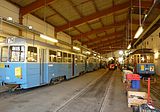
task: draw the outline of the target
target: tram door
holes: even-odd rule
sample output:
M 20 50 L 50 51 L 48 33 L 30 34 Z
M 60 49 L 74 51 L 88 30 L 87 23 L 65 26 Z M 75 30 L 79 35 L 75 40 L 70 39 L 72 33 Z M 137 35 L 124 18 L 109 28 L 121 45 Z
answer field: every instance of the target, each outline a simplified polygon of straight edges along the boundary
M 73 53 L 72 58 L 72 76 L 74 76 L 75 68 L 74 70 L 75 66 L 75 55 Z
M 45 49 L 41 49 L 39 50 L 39 54 L 40 68 L 40 84 L 42 84 L 46 83 L 45 78 L 46 74 L 45 76 L 46 72 L 45 68 L 46 56 L 46 50 Z

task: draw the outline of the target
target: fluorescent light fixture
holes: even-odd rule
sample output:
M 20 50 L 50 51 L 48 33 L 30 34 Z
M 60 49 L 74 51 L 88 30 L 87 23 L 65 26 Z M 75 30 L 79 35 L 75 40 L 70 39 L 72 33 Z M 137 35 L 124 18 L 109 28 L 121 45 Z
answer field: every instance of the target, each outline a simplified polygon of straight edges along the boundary
M 141 59 L 144 63 L 144 61 L 145 60 L 143 56 L 142 58 Z
M 154 55 L 155 59 L 158 59 L 159 55 L 159 54 L 158 50 L 157 53 L 156 51 Z
M 92 53 L 90 51 L 86 51 L 86 54 L 90 55 Z
M 0 43 L 0 45 L 4 45 L 6 43 Z
M 40 37 L 46 40 L 53 42 L 58 42 L 58 40 L 54 38 L 52 38 L 48 36 L 41 34 L 40 33 Z
M 131 47 L 131 44 L 129 44 L 127 48 L 128 49 L 132 48 Z
M 9 21 L 12 21 L 14 19 L 11 17 L 7 17 L 8 22 Z
M 144 27 L 140 26 L 136 33 L 134 37 L 135 39 L 138 38 L 139 38 L 139 37 L 142 33 L 144 29 L 142 28 Z
M 29 29 L 33 29 L 33 27 L 32 26 L 28 26 Z
M 123 51 L 121 49 L 119 52 L 119 55 L 122 55 L 123 53 Z
M 73 46 L 74 51 L 75 50 L 79 50 L 78 51 L 81 49 L 75 46 Z
M 108 60 L 112 60 L 113 58 L 114 57 L 109 57 Z
M 145 18 L 149 15 L 145 14 Z
M 123 57 L 119 57 L 118 60 L 120 62 L 124 61 L 123 60 Z

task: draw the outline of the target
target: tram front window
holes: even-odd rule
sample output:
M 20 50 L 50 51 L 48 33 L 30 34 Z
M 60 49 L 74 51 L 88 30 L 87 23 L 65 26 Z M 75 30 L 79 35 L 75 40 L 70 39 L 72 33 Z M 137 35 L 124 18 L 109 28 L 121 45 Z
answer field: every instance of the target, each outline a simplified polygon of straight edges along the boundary
M 141 63 L 153 63 L 153 56 L 148 54 L 149 55 L 141 55 Z
M 1 49 L 1 62 L 7 62 L 8 56 L 8 46 L 3 46 Z
M 10 49 L 9 55 L 10 53 L 10 62 L 24 62 L 25 60 L 25 47 L 23 46 L 10 46 L 9 50 Z

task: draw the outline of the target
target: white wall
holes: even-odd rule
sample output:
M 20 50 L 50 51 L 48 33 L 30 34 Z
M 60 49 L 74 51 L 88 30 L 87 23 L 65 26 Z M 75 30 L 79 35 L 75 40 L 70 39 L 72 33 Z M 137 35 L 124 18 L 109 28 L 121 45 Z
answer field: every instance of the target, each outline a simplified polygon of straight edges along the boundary
M 30 24 L 33 28 L 33 29 L 45 34 L 51 37 L 56 38 L 57 38 L 70 44 L 71 44 L 71 37 L 66 34 L 62 32 L 57 33 L 57 37 L 55 37 L 56 33 L 55 35 L 55 28 L 52 26 L 46 23 L 42 20 L 41 20 L 38 18 L 30 14 L 28 14 L 23 17 L 23 24 L 26 26 L 30 26 Z M 19 8 L 16 6 L 10 3 L 5 0 L 0 0 L 0 16 L 3 17 L 12 17 L 14 21 L 19 23 Z M 18 37 L 19 33 L 19 30 L 16 28 L 7 24 L 4 23 L 0 25 L 0 29 L 1 29 L 6 32 L 13 35 L 17 35 Z M 40 38 L 39 35 L 35 35 L 32 33 L 27 31 L 23 31 L 22 33 L 22 37 L 23 36 L 27 38 L 32 38 L 32 39 L 34 38 L 41 41 L 53 44 L 55 43 L 47 42 L 47 41 Z M 70 47 L 58 43 L 57 45 L 65 48 L 70 48 Z M 5 37 L 9 36 L 8 34 L 0 33 L 0 35 L 7 36 Z
M 19 8 L 14 5 L 13 5 L 10 3 L 4 0 L 0 0 L 0 16 L 3 17 L 7 18 L 8 17 L 12 17 L 13 19 L 13 21 L 18 22 L 19 22 Z M 14 35 L 18 35 L 18 29 L 9 25 L 3 23 L 3 24 L 0 25 L 1 26 L 1 30 L 2 30 L 8 33 L 12 33 Z M 1 34 L 1 35 L 5 36 L 9 36 L 6 34 Z
M 71 42 L 71 37 L 68 35 L 62 32 L 58 32 L 57 35 L 57 39 L 61 40 L 69 44 L 73 44 Z M 59 43 L 56 45 L 60 46 L 64 48 L 71 49 L 71 47 L 64 45 L 63 45 Z
M 19 22 L 19 8 L 17 6 L 13 5 L 5 0 L 0 0 L 0 16 L 3 17 L 7 17 L 5 18 L 10 17 L 12 17 L 14 21 Z
M 23 25 L 28 26 L 32 25 L 30 26 L 34 27 L 32 28 L 38 31 L 47 35 L 55 38 L 54 35 L 55 35 L 54 32 L 55 34 L 54 27 L 48 24 L 42 20 L 41 20 L 38 18 L 30 14 L 28 14 L 24 16 L 23 21 Z

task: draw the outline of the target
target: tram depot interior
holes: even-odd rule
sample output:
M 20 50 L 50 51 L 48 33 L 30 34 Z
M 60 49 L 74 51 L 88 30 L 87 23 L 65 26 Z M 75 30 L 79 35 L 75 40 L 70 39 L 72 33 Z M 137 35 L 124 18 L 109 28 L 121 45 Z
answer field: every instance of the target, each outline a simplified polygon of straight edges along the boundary
M 146 105 L 152 99 L 154 107 L 158 109 L 154 111 L 159 112 L 158 108 L 160 108 L 160 75 L 160 0 L 0 0 L 0 112 L 72 112 L 117 112 L 119 111 L 128 112 L 132 111 L 131 107 L 137 112 L 142 112 L 142 106 L 138 101 L 138 109 L 133 108 L 137 106 L 132 105 L 129 101 L 129 94 L 127 97 L 126 93 L 131 94 L 127 91 L 138 92 L 144 92 L 148 95 Z M 139 77 L 135 83 L 138 84 L 135 88 L 132 80 L 127 82 L 127 70 L 131 74 Z M 133 88 L 128 90 L 129 87 Z

